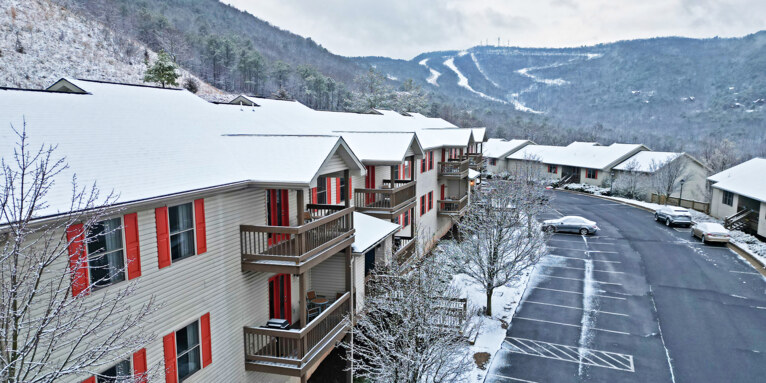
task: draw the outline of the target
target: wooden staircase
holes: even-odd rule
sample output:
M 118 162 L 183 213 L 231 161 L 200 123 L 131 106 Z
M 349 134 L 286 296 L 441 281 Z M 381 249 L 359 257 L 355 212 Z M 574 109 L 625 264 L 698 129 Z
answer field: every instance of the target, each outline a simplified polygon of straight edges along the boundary
M 736 230 L 745 231 L 753 226 L 754 224 L 757 225 L 757 221 L 758 217 L 756 212 L 748 208 L 743 208 L 733 215 L 728 217 L 724 219 L 724 227 L 730 230 Z

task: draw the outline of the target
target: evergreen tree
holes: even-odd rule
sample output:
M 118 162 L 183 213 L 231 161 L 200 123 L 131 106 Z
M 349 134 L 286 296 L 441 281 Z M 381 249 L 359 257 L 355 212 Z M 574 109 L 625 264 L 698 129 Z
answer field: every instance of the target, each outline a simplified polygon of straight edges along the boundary
M 169 55 L 163 51 L 160 51 L 157 59 L 152 66 L 148 68 L 145 74 L 144 79 L 145 82 L 151 82 L 160 83 L 163 88 L 167 85 L 174 86 L 178 85 L 177 80 L 179 75 L 176 71 L 177 67 Z

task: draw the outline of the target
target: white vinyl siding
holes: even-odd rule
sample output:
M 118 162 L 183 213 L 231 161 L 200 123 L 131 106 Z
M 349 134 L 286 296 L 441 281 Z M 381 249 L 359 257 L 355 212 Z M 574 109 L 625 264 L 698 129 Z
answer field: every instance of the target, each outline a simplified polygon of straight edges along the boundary
M 334 299 L 337 293 L 345 291 L 345 277 L 344 273 L 345 267 L 345 254 L 339 253 L 332 256 L 320 264 L 312 268 L 309 273 L 311 274 L 311 289 L 315 291 L 319 295 Z

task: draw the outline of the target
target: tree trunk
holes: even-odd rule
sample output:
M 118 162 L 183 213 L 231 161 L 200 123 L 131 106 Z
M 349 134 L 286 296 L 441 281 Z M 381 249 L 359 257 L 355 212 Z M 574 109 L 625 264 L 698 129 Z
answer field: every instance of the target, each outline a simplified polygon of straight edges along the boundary
M 486 289 L 487 299 L 487 304 L 485 312 L 486 317 L 487 316 L 492 316 L 492 297 L 494 288 L 489 287 Z

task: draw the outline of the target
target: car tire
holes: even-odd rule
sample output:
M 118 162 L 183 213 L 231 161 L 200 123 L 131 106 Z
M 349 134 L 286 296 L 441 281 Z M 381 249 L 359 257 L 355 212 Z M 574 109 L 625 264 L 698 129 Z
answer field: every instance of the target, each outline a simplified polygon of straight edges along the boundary
M 556 232 L 556 228 L 552 226 L 547 226 L 545 229 L 546 232 L 550 233 L 554 233 Z
M 588 234 L 589 234 L 589 233 L 588 229 L 584 228 L 581 228 L 579 231 L 580 234 L 584 236 Z
M 658 214 L 655 213 L 654 216 L 654 220 L 658 222 L 659 221 L 659 217 Z
M 666 226 L 670 227 L 672 223 L 670 219 L 668 218 L 666 218 L 665 221 Z

